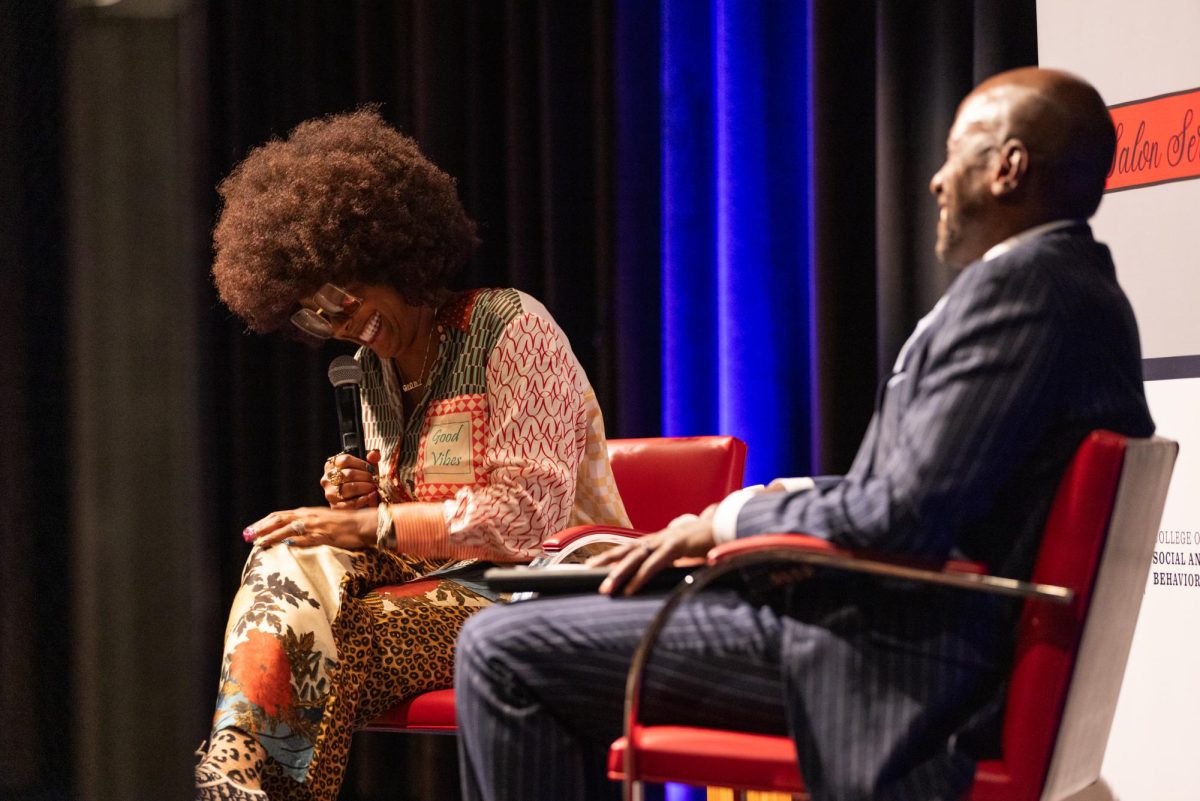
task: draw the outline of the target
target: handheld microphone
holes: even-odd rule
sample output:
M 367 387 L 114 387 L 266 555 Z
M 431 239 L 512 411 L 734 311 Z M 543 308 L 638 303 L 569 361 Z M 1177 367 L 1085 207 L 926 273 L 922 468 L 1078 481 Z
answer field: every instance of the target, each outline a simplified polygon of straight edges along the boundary
M 336 409 L 338 418 L 339 434 L 342 451 L 360 459 L 365 459 L 365 450 L 362 420 L 360 385 L 362 378 L 362 369 L 352 356 L 342 355 L 332 360 L 328 369 L 328 377 L 334 388 Z

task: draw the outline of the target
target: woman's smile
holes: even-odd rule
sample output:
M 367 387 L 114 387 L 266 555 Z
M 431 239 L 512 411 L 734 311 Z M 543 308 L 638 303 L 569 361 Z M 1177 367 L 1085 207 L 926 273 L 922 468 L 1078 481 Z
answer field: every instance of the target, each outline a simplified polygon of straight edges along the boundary
M 382 316 L 379 311 L 375 311 L 364 325 L 357 338 L 365 346 L 370 347 L 380 332 L 382 325 Z

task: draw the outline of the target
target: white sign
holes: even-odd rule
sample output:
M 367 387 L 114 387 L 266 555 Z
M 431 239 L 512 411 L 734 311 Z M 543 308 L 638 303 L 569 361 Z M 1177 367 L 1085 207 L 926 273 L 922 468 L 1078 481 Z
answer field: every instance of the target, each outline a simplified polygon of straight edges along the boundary
M 1200 357 L 1200 228 L 1195 221 L 1200 202 L 1200 179 L 1108 193 L 1092 223 L 1097 237 L 1112 247 L 1119 279 L 1131 299 L 1141 333 L 1148 377 L 1162 377 L 1146 383 L 1147 398 L 1160 434 L 1179 441 L 1180 449 L 1102 771 L 1102 781 L 1079 794 L 1074 801 L 1197 801 L 1200 785 L 1196 777 L 1196 744 L 1200 739 L 1200 695 L 1191 689 L 1200 672 L 1200 640 L 1195 623 L 1200 615 Z M 1200 87 L 1200 50 L 1194 43 L 1200 28 L 1200 3 L 1195 0 L 1142 0 L 1134 7 L 1124 0 L 1038 0 L 1039 63 L 1077 73 L 1095 85 L 1110 105 L 1129 103 Z

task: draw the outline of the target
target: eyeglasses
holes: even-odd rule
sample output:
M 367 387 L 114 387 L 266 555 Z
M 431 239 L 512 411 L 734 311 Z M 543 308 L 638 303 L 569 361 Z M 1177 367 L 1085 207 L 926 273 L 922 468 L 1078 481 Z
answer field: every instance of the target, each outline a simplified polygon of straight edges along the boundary
M 327 339 L 332 336 L 335 328 L 350 318 L 360 306 L 363 301 L 333 284 L 324 284 L 312 297 L 312 302 L 317 308 L 302 307 L 291 316 L 291 322 L 308 335 L 321 339 Z

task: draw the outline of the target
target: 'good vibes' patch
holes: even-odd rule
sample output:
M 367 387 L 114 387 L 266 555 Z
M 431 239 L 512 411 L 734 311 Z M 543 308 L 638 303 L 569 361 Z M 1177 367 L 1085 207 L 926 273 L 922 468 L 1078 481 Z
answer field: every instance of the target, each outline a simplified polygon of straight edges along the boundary
M 458 486 L 480 484 L 482 477 L 482 463 L 485 444 L 486 400 L 484 395 L 468 395 L 436 402 L 431 405 L 421 437 L 417 469 L 421 499 L 430 500 L 451 494 Z

